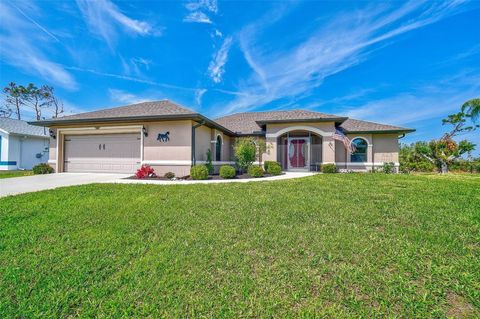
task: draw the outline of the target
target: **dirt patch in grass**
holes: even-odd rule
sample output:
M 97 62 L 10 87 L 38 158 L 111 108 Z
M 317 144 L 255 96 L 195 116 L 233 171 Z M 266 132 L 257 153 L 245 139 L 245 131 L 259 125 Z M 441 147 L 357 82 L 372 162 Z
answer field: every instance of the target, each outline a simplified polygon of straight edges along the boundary
M 472 305 L 466 301 L 463 297 L 454 293 L 447 293 L 447 301 L 449 308 L 446 313 L 447 317 L 452 318 L 459 318 L 457 319 L 466 318 L 470 318 L 473 314 L 474 309 Z

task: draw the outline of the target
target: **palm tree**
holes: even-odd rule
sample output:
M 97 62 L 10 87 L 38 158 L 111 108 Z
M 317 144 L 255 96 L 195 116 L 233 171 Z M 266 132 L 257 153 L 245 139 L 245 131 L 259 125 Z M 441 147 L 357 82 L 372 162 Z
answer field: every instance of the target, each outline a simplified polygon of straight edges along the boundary
M 480 98 L 474 98 L 465 102 L 462 106 L 462 111 L 471 116 L 473 122 L 475 122 L 480 119 Z

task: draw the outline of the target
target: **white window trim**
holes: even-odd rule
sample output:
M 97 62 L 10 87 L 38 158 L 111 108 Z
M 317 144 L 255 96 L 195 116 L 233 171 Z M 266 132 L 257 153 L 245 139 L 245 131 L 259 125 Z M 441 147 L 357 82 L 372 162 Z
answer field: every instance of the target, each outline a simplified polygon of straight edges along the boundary
M 326 132 L 316 127 L 310 126 L 290 126 L 283 129 L 282 129 L 275 133 L 272 133 L 266 134 L 267 139 L 268 138 L 276 138 L 288 132 L 293 131 L 299 130 L 308 131 L 315 133 L 321 136 L 331 136 L 334 134 L 331 132 Z

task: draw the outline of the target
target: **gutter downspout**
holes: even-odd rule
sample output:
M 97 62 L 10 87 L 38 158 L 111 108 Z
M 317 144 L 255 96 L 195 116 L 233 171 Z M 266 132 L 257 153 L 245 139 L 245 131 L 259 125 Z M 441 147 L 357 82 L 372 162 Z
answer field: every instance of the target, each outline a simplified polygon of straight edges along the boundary
M 205 123 L 205 121 L 203 119 L 202 121 L 197 123 L 196 125 L 192 126 L 191 149 L 191 156 L 192 166 L 196 164 L 195 145 L 195 136 L 196 128 L 197 128 L 204 125 Z

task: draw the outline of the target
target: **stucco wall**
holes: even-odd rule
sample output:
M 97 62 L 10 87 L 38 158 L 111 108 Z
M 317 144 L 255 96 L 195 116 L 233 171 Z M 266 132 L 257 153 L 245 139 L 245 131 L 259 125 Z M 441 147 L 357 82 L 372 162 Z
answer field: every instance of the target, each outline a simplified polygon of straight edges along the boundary
M 344 145 L 341 141 L 336 140 L 335 143 L 335 162 L 338 163 L 342 163 L 347 161 L 347 151 Z
M 374 162 L 390 162 L 399 163 L 399 151 L 398 134 L 386 134 L 384 135 L 373 135 L 373 140 Z
M 34 166 L 40 163 L 47 162 L 48 158 L 48 139 L 39 137 L 2 134 L 1 156 L 0 160 L 6 162 L 15 162 L 15 165 L 0 165 L 0 169 L 6 170 L 25 169 L 30 169 Z M 41 154 L 42 156 L 38 159 L 35 154 Z
M 216 141 L 218 136 L 220 136 L 222 141 L 221 150 L 221 161 L 224 162 L 233 160 L 232 145 L 234 141 L 234 139 L 220 131 L 216 129 L 212 129 L 211 134 L 212 132 L 211 139 L 212 141 Z M 211 143 L 212 158 L 215 162 L 216 147 L 216 143 Z
M 170 121 L 146 123 L 143 124 L 146 128 L 148 132 L 148 136 L 144 138 L 144 156 L 143 160 L 146 162 L 153 161 L 191 161 L 191 130 L 192 122 L 188 120 L 184 121 Z M 169 141 L 163 142 L 157 140 L 158 134 L 169 132 Z
M 32 169 L 32 167 L 40 163 L 44 163 L 48 161 L 48 140 L 44 138 L 27 137 L 25 138 L 20 138 L 20 148 L 21 150 L 20 159 L 18 163 L 18 168 L 23 169 Z M 37 154 L 42 157 L 37 158 Z
M 57 149 L 57 141 L 51 137 L 50 136 L 49 143 L 49 157 L 48 159 L 49 163 L 54 164 L 56 163 L 57 152 L 56 147 Z M 54 131 L 55 137 L 57 134 L 57 129 L 51 129 Z
M 7 161 L 8 159 L 9 138 L 9 135 L 5 133 L 1 132 L 0 133 L 0 140 L 1 138 L 0 145 L 0 161 Z
M 212 148 L 212 142 L 211 144 L 212 136 L 212 129 L 205 126 L 201 126 L 196 128 L 195 137 L 195 155 L 197 161 L 206 161 L 207 159 L 206 153 L 209 148 L 212 152 L 212 161 L 214 158 L 214 151 Z

